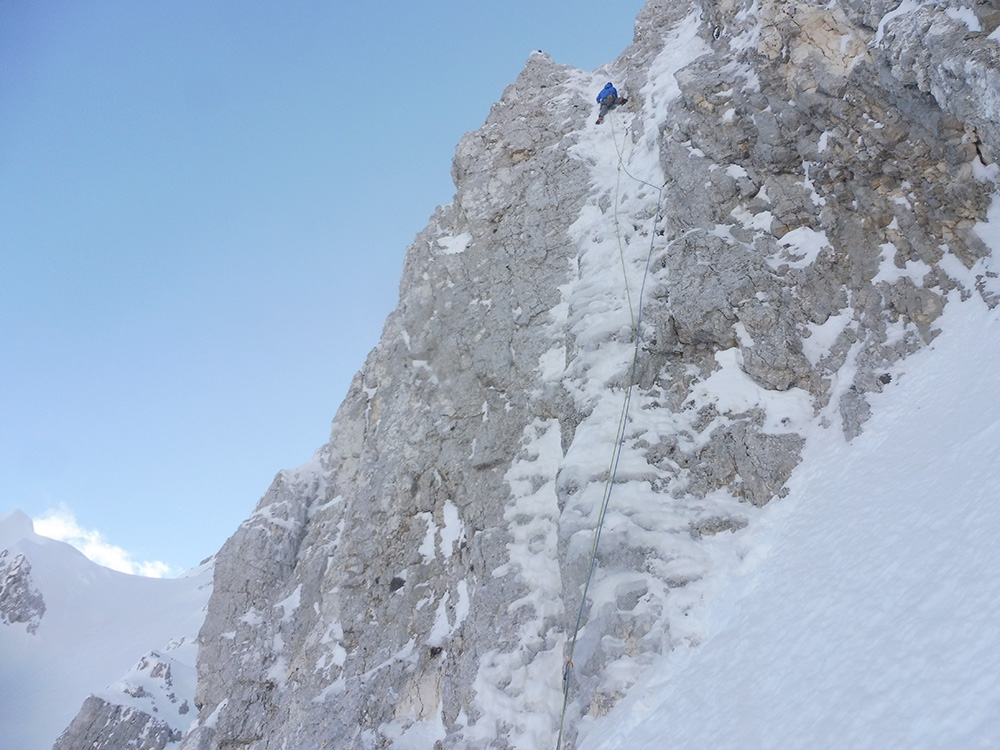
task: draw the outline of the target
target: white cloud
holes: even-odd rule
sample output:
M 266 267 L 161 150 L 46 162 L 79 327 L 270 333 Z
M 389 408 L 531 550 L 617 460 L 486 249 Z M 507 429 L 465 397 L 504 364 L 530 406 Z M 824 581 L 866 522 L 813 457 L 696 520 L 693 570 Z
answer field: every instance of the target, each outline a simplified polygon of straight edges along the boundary
M 41 516 L 33 520 L 36 533 L 72 545 L 95 563 L 121 572 L 149 577 L 167 577 L 174 574 L 169 565 L 159 561 L 135 562 L 128 551 L 107 541 L 99 531 L 84 529 L 78 523 L 72 511 L 63 504 L 56 508 L 48 510 Z

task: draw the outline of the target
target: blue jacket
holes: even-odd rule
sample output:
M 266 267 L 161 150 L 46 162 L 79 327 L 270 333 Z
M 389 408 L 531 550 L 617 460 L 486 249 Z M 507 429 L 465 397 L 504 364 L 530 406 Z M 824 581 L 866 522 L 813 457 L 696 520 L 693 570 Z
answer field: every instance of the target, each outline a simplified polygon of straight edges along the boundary
M 609 96 L 613 96 L 617 99 L 618 94 L 617 91 L 610 81 L 608 82 L 598 95 L 597 98 L 597 102 L 601 102 Z

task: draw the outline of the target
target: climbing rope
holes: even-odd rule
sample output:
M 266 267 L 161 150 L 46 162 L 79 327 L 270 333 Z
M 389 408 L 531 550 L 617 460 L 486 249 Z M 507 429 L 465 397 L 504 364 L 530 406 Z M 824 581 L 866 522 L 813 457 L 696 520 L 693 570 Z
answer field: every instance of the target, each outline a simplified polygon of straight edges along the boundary
M 622 240 L 618 211 L 620 199 L 620 187 L 622 171 L 620 167 L 617 171 L 615 197 L 615 201 L 614 222 L 625 287 L 626 297 L 630 315 L 632 329 L 636 329 L 636 318 L 631 296 L 630 286 L 628 276 L 627 267 Z M 621 158 L 619 158 L 619 167 L 622 163 Z
M 643 294 L 649 272 L 656 236 L 656 228 L 660 218 L 665 183 L 661 186 L 657 186 L 632 174 L 627 167 L 613 126 L 617 117 L 612 111 L 611 131 L 618 157 L 615 204 L 615 224 L 632 324 L 634 347 L 616 437 L 594 533 L 589 559 L 588 569 L 567 658 L 563 671 L 563 696 L 556 750 L 561 750 L 574 665 L 573 659 L 589 590 L 596 567 L 597 552 L 608 510 L 625 439 L 625 433 L 632 394 L 635 383 L 640 349 L 639 336 L 643 307 Z M 650 238 L 650 242 L 638 296 L 638 309 L 633 312 L 628 276 L 618 217 L 618 207 L 620 196 L 620 184 L 622 171 L 632 179 L 657 191 L 657 206 Z

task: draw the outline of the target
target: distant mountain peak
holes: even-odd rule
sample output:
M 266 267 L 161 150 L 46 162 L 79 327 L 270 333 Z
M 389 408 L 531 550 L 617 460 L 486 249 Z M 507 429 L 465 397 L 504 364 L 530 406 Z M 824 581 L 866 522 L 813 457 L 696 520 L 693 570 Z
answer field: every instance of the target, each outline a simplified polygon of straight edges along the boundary
M 72 726 L 74 734 L 91 718 L 102 726 L 128 721 L 130 727 L 149 736 L 177 740 L 191 720 L 186 715 L 194 701 L 196 637 L 211 588 L 213 565 L 205 564 L 178 579 L 157 579 L 125 574 L 95 564 L 69 544 L 38 535 L 29 516 L 18 510 L 0 516 L 0 675 L 0 724 L 4 729 L 3 745 L 26 750 L 47 750 L 80 709 L 85 717 Z M 71 739 L 66 747 L 81 747 Z
M 34 524 L 31 518 L 19 508 L 0 515 L 0 548 L 4 548 L 20 540 L 26 540 L 40 543 L 44 538 L 37 534 L 34 529 Z

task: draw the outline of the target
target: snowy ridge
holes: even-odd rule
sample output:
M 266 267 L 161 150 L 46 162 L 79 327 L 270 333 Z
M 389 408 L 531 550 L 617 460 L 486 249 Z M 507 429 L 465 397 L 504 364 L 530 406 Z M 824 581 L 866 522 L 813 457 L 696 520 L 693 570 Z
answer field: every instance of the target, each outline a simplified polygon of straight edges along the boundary
M 186 729 L 190 722 L 196 677 L 195 666 L 197 651 L 197 645 L 193 638 L 183 638 L 168 643 L 162 651 L 152 651 L 144 656 L 122 677 L 95 695 L 112 704 L 129 707 L 158 718 L 177 729 Z
M 160 716 L 180 734 L 188 727 L 194 694 L 195 639 L 211 589 L 212 567 L 210 563 L 179 579 L 157 579 L 126 575 L 94 564 L 69 545 L 36 535 L 28 516 L 16 511 L 0 518 L 0 548 L 31 565 L 31 579 L 46 607 L 32 630 L 23 623 L 0 624 L 0 723 L 4 728 L 4 746 L 24 750 L 48 750 L 90 694 L 112 703 Z M 162 649 L 155 658 L 149 655 L 150 648 Z

